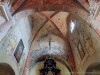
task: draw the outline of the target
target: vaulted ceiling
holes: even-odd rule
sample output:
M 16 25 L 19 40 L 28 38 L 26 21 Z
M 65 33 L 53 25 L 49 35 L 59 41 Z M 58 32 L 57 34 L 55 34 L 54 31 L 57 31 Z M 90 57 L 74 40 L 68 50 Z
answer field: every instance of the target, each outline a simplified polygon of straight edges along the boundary
M 32 64 L 36 63 L 38 59 L 39 58 L 48 55 L 52 55 L 56 57 L 58 57 L 58 56 L 67 61 L 68 61 L 68 64 L 69 62 L 74 72 L 76 70 L 75 68 L 75 64 L 73 56 L 70 45 L 68 41 L 68 19 L 70 14 L 66 12 L 50 11 L 43 11 L 41 12 L 36 12 L 32 15 L 31 16 L 32 20 L 33 18 L 32 23 L 33 27 L 31 28 L 33 29 L 32 34 L 33 39 L 32 42 L 31 46 L 30 51 L 28 62 L 29 66 L 32 66 Z
M 54 10 L 59 11 L 68 11 L 73 12 L 74 10 L 74 13 L 77 9 L 81 9 L 88 13 L 89 13 L 88 10 L 87 11 L 89 5 L 88 0 L 15 0 L 12 5 L 12 6 L 14 10 L 14 11 L 13 15 L 18 12 L 22 10 L 28 9 L 31 8 L 36 10 L 37 11 L 56 11 Z
M 28 9 L 32 9 L 36 11 L 32 16 L 31 14 L 32 26 L 32 36 L 33 38 L 31 47 L 29 57 L 27 61 L 29 66 L 32 66 L 30 65 L 34 64 L 36 58 L 36 62 L 38 57 L 43 57 L 41 56 L 51 54 L 56 56 L 58 56 L 56 55 L 63 57 L 70 65 L 74 72 L 75 71 L 76 71 L 75 61 L 74 60 L 72 52 L 71 47 L 68 40 L 68 19 L 70 14 L 66 12 L 60 12 L 63 11 L 67 11 L 73 13 L 77 12 L 77 8 L 79 10 L 85 11 L 83 12 L 89 13 L 88 11 L 88 7 L 89 5 L 87 0 L 15 0 L 12 5 L 13 10 L 13 15 L 14 15 L 19 12 Z
M 61 50 L 62 53 L 63 51 L 62 55 L 66 55 L 67 50 L 69 49 L 66 43 L 67 43 L 66 39 L 67 37 L 68 31 L 67 33 L 68 29 L 67 31 L 67 25 L 66 21 L 68 17 L 69 14 L 68 13 L 60 12 L 39 12 L 41 13 L 37 13 L 33 15 L 34 19 L 33 26 L 34 24 L 33 33 L 33 37 L 34 37 L 31 50 L 38 50 L 36 51 L 46 50 L 48 53 L 45 54 L 51 53 L 50 52 L 50 51 L 53 52 L 52 50 L 60 50 L 58 51 L 56 52 L 58 52 Z M 53 45 L 54 46 L 50 47 L 49 46 L 49 42 L 50 40 Z M 55 51 L 54 54 L 56 54 Z M 51 48 L 51 50 L 49 49 Z M 35 51 L 34 53 L 36 53 Z M 65 45 L 66 44 L 66 47 Z

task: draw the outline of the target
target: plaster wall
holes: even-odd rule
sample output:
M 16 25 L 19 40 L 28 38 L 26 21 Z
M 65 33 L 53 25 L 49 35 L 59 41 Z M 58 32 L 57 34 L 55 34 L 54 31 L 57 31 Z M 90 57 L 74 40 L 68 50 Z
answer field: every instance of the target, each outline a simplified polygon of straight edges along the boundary
M 3 52 L 4 50 L 5 54 L 1 56 L 3 57 L 8 58 L 7 55 L 8 57 L 9 55 L 9 59 L 7 59 L 3 60 L 5 59 L 3 58 L 2 57 L 0 61 L 3 62 L 13 65 L 16 65 L 14 66 L 18 68 L 14 70 L 16 71 L 15 72 L 19 72 L 19 74 L 17 73 L 15 74 L 18 75 L 22 75 L 22 71 L 23 72 L 26 60 L 30 46 L 31 40 L 32 40 L 31 33 L 31 25 L 29 19 L 29 17 L 25 17 L 21 19 L 14 19 L 16 20 L 14 24 L 15 24 L 10 32 L 11 33 L 7 33 L 8 36 L 7 37 L 3 39 L 2 43 L 0 45 L 0 51 Z M 21 55 L 19 63 L 16 61 L 16 57 L 14 55 L 15 52 L 19 42 L 22 38 L 22 40 L 24 45 L 24 49 L 22 55 Z M 7 61 L 9 60 L 10 62 Z

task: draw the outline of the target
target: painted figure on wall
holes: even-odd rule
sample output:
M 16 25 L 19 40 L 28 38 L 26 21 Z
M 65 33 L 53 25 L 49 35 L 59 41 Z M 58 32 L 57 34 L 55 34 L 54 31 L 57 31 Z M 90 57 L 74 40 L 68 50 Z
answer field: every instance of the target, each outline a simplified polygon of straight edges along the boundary
M 79 40 L 77 47 L 81 58 L 82 59 L 83 59 L 85 55 L 85 53 L 84 49 L 83 49 L 81 44 Z
M 19 63 L 20 59 L 24 49 L 24 47 L 22 39 L 19 41 L 19 42 L 14 54 L 15 57 L 18 63 Z

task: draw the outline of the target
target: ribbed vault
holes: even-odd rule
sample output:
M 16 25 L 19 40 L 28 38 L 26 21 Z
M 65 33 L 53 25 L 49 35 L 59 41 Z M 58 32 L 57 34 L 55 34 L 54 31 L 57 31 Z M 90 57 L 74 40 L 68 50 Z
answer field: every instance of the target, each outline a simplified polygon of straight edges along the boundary
M 76 69 L 75 67 L 75 63 L 73 58 L 73 54 L 72 54 L 70 45 L 67 39 L 68 35 L 68 27 L 67 22 L 69 15 L 69 13 L 65 12 L 60 12 L 50 11 L 52 12 L 48 11 L 50 12 L 46 11 L 42 11 L 44 12 L 37 12 L 35 13 L 31 16 L 33 20 L 32 21 L 33 25 L 33 29 L 32 34 L 33 38 L 29 54 L 27 61 L 27 67 L 30 67 L 31 69 L 32 65 L 34 65 L 38 59 L 45 56 L 45 57 L 49 55 L 52 56 L 57 56 L 57 57 L 59 56 L 65 60 L 65 61 L 69 63 L 67 64 L 71 66 L 70 67 L 74 73 Z

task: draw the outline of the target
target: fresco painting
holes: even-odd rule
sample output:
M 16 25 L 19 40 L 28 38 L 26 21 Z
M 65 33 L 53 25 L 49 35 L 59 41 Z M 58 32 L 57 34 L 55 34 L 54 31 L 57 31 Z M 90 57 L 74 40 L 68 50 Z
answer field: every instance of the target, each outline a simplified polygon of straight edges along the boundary
M 22 39 L 21 38 L 18 44 L 14 53 L 14 55 L 16 59 L 17 62 L 19 63 L 20 60 L 24 49 L 24 47 Z
M 77 48 L 80 55 L 81 59 L 83 59 L 85 55 L 85 52 L 83 48 L 81 42 L 80 44 L 80 40 L 77 45 Z
M 84 31 L 82 27 L 82 24 L 79 22 L 78 24 L 81 24 L 78 26 L 77 24 L 76 28 L 77 33 L 79 38 L 78 37 L 77 44 L 77 49 L 80 55 L 81 60 L 83 60 L 86 54 L 86 51 L 84 38 Z
M 2 43 L 4 38 L 7 39 L 4 37 L 8 37 L 7 36 L 11 31 L 13 27 L 11 26 L 13 25 L 3 25 L 5 26 L 1 26 L 0 29 L 0 43 Z M 2 20 L 1 19 L 1 21 L 2 21 Z
M 53 34 L 47 34 L 49 35 L 44 34 L 46 35 L 39 37 L 39 38 L 36 43 L 33 43 L 38 45 L 37 49 L 35 45 L 32 46 L 32 50 L 31 54 L 30 58 L 31 56 L 30 61 L 31 59 L 30 63 L 33 64 L 37 58 L 38 58 L 45 55 L 56 55 L 54 54 L 59 55 L 65 58 L 66 59 L 68 58 L 66 57 L 67 55 L 66 51 L 68 50 L 65 48 L 65 44 L 61 37 L 58 36 Z M 57 40 L 58 40 L 58 41 L 57 42 Z M 34 46 L 34 47 L 33 48 L 33 46 Z
M 7 51 L 7 54 L 13 54 L 13 50 L 14 51 L 17 44 L 17 42 L 16 35 L 15 35 L 12 33 L 8 35 L 8 39 L 7 37 L 6 40 L 3 42 L 2 46 L 0 46 L 2 50 Z
M 67 54 L 68 48 L 69 47 L 65 46 L 65 42 L 61 35 L 60 34 L 59 30 L 55 27 L 57 26 L 53 26 L 55 25 L 50 21 L 47 21 L 43 27 L 41 28 L 41 32 L 40 30 L 35 38 L 37 38 L 33 40 L 35 41 L 32 43 L 31 49 L 32 51 L 30 56 L 30 58 L 31 56 L 30 61 L 31 59 L 30 64 L 34 64 L 35 60 L 40 57 L 46 55 L 59 55 L 65 58 L 66 60 L 67 58 Z
M 53 50 L 51 51 L 45 48 L 44 49 L 46 50 L 33 50 L 31 53 L 31 59 L 30 57 L 31 62 L 30 63 L 34 62 L 36 59 L 44 55 L 50 55 L 51 52 L 51 55 L 56 55 L 54 54 L 62 56 L 66 59 L 67 59 L 65 53 L 62 52 L 58 50 Z
M 25 53 L 22 53 L 22 55 L 19 63 L 18 64 L 19 73 L 22 75 L 23 69 L 24 71 L 25 59 Z
M 38 13 L 34 13 L 34 15 L 32 15 L 32 17 L 34 20 L 32 25 L 33 27 L 32 31 L 33 29 L 32 34 L 36 34 L 36 33 L 38 30 L 43 24 L 46 20 L 46 18 Z
M 86 28 L 84 27 L 83 26 L 84 30 L 84 35 L 85 47 L 89 50 L 87 50 L 89 55 L 95 54 L 94 53 L 95 51 L 98 46 L 95 44 L 99 42 L 98 40 L 97 42 L 97 37 L 96 33 L 92 30 L 91 30 L 89 26 L 86 25 Z
M 75 55 L 77 55 L 75 59 L 79 61 L 76 61 L 76 64 L 79 70 L 80 65 L 84 63 L 87 59 L 85 59 L 89 56 L 94 54 L 95 50 L 96 49 L 97 49 L 99 45 L 94 44 L 94 43 L 98 43 L 99 42 L 95 40 L 97 40 L 97 36 L 95 32 L 87 25 L 87 22 L 85 22 L 80 19 L 79 20 L 76 16 L 75 20 L 76 18 L 76 22 L 74 19 L 73 22 L 75 22 L 75 26 L 72 33 L 71 29 L 69 33 L 71 46 L 73 50 Z
M 15 48 L 17 43 L 16 40 L 16 36 L 14 35 L 9 37 L 11 38 L 8 40 L 8 43 L 7 52 L 11 54 L 11 52 L 12 54 Z

